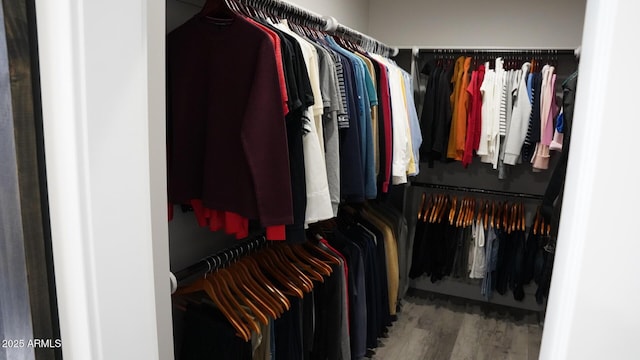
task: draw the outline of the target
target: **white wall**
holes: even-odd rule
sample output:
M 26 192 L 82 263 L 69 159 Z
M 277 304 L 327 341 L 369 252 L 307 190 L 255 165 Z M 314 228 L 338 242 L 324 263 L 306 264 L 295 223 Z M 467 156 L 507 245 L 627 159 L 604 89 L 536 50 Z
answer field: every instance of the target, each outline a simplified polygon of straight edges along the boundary
M 45 146 L 53 249 L 63 355 L 65 359 L 173 359 L 172 343 L 166 199 L 164 65 L 164 2 L 156 0 L 114 0 L 109 2 L 65 0 L 36 0 Z
M 421 46 L 426 47 L 478 47 L 501 48 L 507 47 L 550 48 L 575 48 L 580 44 L 586 0 L 491 0 L 479 1 L 457 0 L 370 0 L 369 34 L 379 40 L 394 46 L 403 47 Z
M 640 125 L 638 121 L 636 84 L 640 81 L 640 73 L 629 70 L 627 59 L 637 59 L 640 55 L 640 48 L 629 45 L 629 36 L 640 33 L 640 23 L 637 18 L 640 8 L 638 0 L 590 0 L 588 4 L 574 118 L 570 153 L 557 252 L 540 359 L 640 359 L 640 349 L 637 345 L 640 316 L 640 282 L 637 277 L 640 272 L 640 236 L 637 231 L 638 217 L 637 205 L 640 201 L 640 175 L 632 154 L 637 153 Z
M 319 14 L 328 16 L 332 16 L 338 20 L 341 24 L 367 34 L 369 27 L 369 4 L 373 0 L 324 0 L 320 1 L 316 0 L 291 0 L 286 2 L 292 3 Z

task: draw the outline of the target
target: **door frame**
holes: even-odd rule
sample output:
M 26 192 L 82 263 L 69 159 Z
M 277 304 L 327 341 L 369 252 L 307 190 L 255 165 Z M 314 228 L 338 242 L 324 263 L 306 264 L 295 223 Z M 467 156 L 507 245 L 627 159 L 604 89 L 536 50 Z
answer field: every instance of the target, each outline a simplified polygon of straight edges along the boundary
M 172 359 L 171 314 L 168 275 L 169 269 L 166 206 L 164 63 L 165 0 L 120 0 L 97 2 L 36 0 L 37 6 L 45 132 L 54 257 L 64 356 L 70 358 L 108 359 L 115 358 Z M 637 302 L 640 292 L 637 276 L 640 264 L 627 258 L 640 251 L 640 241 L 629 243 L 624 229 L 607 228 L 608 234 L 598 230 L 594 216 L 636 224 L 631 211 L 615 218 L 599 209 L 619 208 L 619 200 L 610 198 L 611 189 L 603 186 L 615 174 L 621 175 L 622 163 L 610 158 L 593 165 L 593 160 L 612 146 L 629 154 L 636 144 L 630 136 L 640 133 L 639 125 L 611 95 L 623 84 L 620 79 L 625 63 L 614 67 L 616 57 L 637 60 L 639 49 L 623 42 L 623 34 L 636 34 L 639 26 L 633 16 L 639 12 L 634 0 L 589 0 L 587 4 L 575 117 L 556 258 L 541 349 L 541 359 L 614 357 L 611 350 L 628 359 L 635 330 L 627 331 L 626 318 L 638 318 Z M 625 201 L 631 204 L 640 199 L 637 189 L 640 174 L 625 171 L 623 179 L 616 178 L 616 194 L 627 188 Z M 603 279 L 591 269 L 603 264 L 614 268 L 620 264 L 627 266 L 605 285 L 603 294 L 594 290 L 594 282 Z M 609 304 L 614 291 L 629 296 L 618 300 L 612 317 L 599 304 Z M 613 116 L 621 133 L 605 130 L 602 119 Z M 636 71 L 626 71 L 635 84 L 639 79 Z M 600 246 L 606 234 L 608 247 Z M 621 254 L 621 247 L 631 251 Z M 621 324 L 626 333 L 618 331 Z

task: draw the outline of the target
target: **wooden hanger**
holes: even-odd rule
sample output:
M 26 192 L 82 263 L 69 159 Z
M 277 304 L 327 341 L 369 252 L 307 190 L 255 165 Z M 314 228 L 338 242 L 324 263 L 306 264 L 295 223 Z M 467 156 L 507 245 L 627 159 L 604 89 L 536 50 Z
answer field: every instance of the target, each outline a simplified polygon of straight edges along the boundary
M 540 218 L 540 212 L 541 208 L 542 207 L 538 206 L 536 212 L 533 225 L 533 234 L 535 235 L 539 234 L 538 233 Z
M 418 209 L 417 217 L 418 221 L 420 221 L 422 217 L 423 209 L 425 207 L 426 199 L 426 194 L 424 191 L 421 195 L 421 200 Z
M 264 250 L 254 255 L 256 263 L 269 274 L 282 286 L 285 293 L 294 296 L 301 298 L 305 295 L 300 284 L 291 279 L 291 275 L 287 273 L 280 267 L 274 264 L 273 258 L 267 255 Z
M 240 302 L 227 282 L 217 272 L 206 278 L 217 292 L 221 300 L 226 301 L 229 306 L 237 312 L 251 330 L 257 332 L 255 333 L 260 334 L 261 330 L 254 316 L 251 315 Z
M 242 262 L 256 279 L 260 285 L 264 286 L 265 289 L 276 299 L 282 304 L 285 310 L 288 310 L 291 306 L 290 302 L 282 291 L 269 280 L 264 274 L 260 268 L 256 260 L 252 256 L 242 257 L 239 262 Z
M 433 197 L 433 201 L 430 201 L 430 206 L 428 207 L 428 211 L 425 212 L 423 216 L 423 221 L 426 222 L 432 223 L 433 221 L 432 220 L 434 216 L 435 210 L 437 207 L 439 203 L 440 199 L 440 194 L 432 194 L 431 196 Z
M 461 227 L 462 221 L 463 218 L 466 211 L 467 204 L 468 200 L 467 198 L 463 198 L 460 206 L 457 213 L 455 224 L 456 227 Z
M 468 227 L 469 217 L 471 213 L 471 209 L 473 205 L 473 198 L 468 198 L 467 201 L 466 208 L 465 206 L 463 217 L 461 221 L 461 226 L 463 227 Z
M 247 294 L 254 294 L 249 291 L 246 294 L 238 285 L 238 281 L 230 274 L 228 270 L 223 268 L 218 270 L 211 278 L 217 277 L 219 281 L 223 283 L 231 292 L 230 296 L 232 296 L 238 303 L 243 304 L 250 309 L 252 315 L 259 322 L 265 325 L 269 325 L 269 319 L 256 303 L 256 298 L 251 299 Z M 260 328 L 258 326 L 258 333 L 260 332 Z
M 513 219 L 514 203 L 510 205 L 506 206 L 506 219 L 503 219 L 503 223 L 506 223 L 506 230 L 509 235 L 512 232 L 513 228 Z
M 462 215 L 461 214 L 460 225 L 462 228 L 466 227 L 468 222 L 469 216 L 471 210 L 472 204 L 472 198 L 466 198 L 465 204 Z
M 484 214 L 484 208 L 485 200 L 480 200 L 479 202 L 479 206 L 476 219 L 476 223 L 479 224 L 480 224 Z
M 489 211 L 490 203 L 488 199 L 485 203 L 484 208 L 485 206 L 484 213 L 484 229 L 486 230 L 488 229 L 489 221 Z
M 236 335 L 248 342 L 251 337 L 251 331 L 248 327 L 232 307 L 225 301 L 218 297 L 219 292 L 211 283 L 204 278 L 200 278 L 188 286 L 177 289 L 174 295 L 181 295 L 204 291 L 215 304 L 216 306 L 234 328 L 236 331 Z
M 462 222 L 462 227 L 467 227 L 469 224 L 469 220 L 470 218 L 473 214 L 474 198 L 468 198 L 466 207 Z
M 492 200 L 491 219 L 490 218 L 491 226 L 491 227 L 495 228 L 495 217 L 496 205 L 495 200 Z
M 457 206 L 457 197 L 455 196 L 453 196 L 451 204 L 451 206 L 448 217 L 449 224 L 452 225 L 456 214 Z
M 430 223 L 434 223 L 437 215 L 437 213 L 443 200 L 442 194 L 436 194 L 435 196 L 435 200 L 432 206 L 429 216 L 428 222 Z
M 252 296 L 255 295 L 259 299 L 258 302 L 263 302 L 266 306 L 265 311 L 274 319 L 279 317 L 285 311 L 285 306 L 281 303 L 276 294 L 267 291 L 267 284 L 261 285 L 249 270 L 245 262 L 237 261 L 230 267 L 229 271 L 235 276 L 240 278 L 240 283 Z
M 429 214 L 432 208 L 434 202 L 434 200 L 435 202 L 433 193 L 431 193 L 427 202 L 423 209 L 422 213 L 422 217 L 418 219 L 423 222 L 426 222 Z
M 268 247 L 263 253 L 266 258 L 271 257 L 275 266 L 277 266 L 286 274 L 287 274 L 290 280 L 306 293 L 313 291 L 313 283 L 311 280 L 289 261 L 279 253 L 272 248 Z
M 315 269 L 315 263 L 310 259 L 302 259 L 292 251 L 292 250 L 288 245 L 284 244 L 280 244 L 273 247 L 276 251 L 279 251 L 284 258 L 290 260 L 295 266 L 312 279 L 317 281 L 324 282 L 324 278 L 322 274 Z M 313 267 L 309 265 L 313 263 Z
M 247 294 L 249 299 L 260 308 L 260 311 L 266 315 L 274 319 L 280 316 L 284 310 L 278 300 L 276 299 L 263 288 L 248 271 L 244 263 L 235 262 L 226 270 L 228 274 L 232 276 L 233 280 L 238 286 L 242 290 Z
M 429 203 L 427 207 L 427 211 L 424 212 L 423 217 L 423 222 L 428 222 L 430 223 L 436 208 L 439 201 L 439 194 L 431 194 L 430 197 Z
M 513 230 L 511 231 L 519 231 L 520 229 L 521 216 L 520 215 L 520 203 L 514 203 L 513 215 L 512 224 Z
M 460 221 L 460 227 L 465 227 L 467 218 L 468 216 L 468 212 L 470 205 L 470 200 L 469 198 L 465 198 L 464 204 L 460 218 L 459 223 Z
M 520 217 L 519 230 L 522 231 L 526 231 L 526 216 L 525 207 L 523 202 L 520 202 L 519 206 L 520 210 Z
M 444 215 L 446 212 L 447 207 L 450 206 L 450 200 L 449 196 L 443 196 L 443 200 L 438 213 L 437 220 L 438 223 L 441 223 L 444 217 Z
M 308 252 L 302 245 L 298 244 L 288 245 L 295 254 L 299 256 L 305 261 L 309 263 L 320 273 L 326 276 L 330 276 L 333 271 L 331 267 L 320 259 L 313 255 Z
M 505 201 L 503 211 L 502 224 L 502 228 L 506 230 L 508 230 L 509 226 L 509 206 L 508 202 Z
M 304 293 L 310 292 L 313 287 L 312 282 L 307 276 L 300 272 L 298 268 L 294 266 L 290 263 L 281 258 L 279 254 L 272 249 L 266 248 L 262 256 L 266 259 L 270 259 L 272 261 L 272 265 L 284 274 L 288 280 Z
M 469 215 L 467 223 L 467 226 L 471 226 L 473 223 L 474 219 L 476 216 L 477 207 L 478 205 L 477 200 L 476 198 L 472 198 L 472 203 L 470 208 Z
M 339 266 L 342 263 L 339 258 L 335 257 L 334 255 L 327 252 L 323 249 L 318 246 L 312 241 L 308 241 L 302 244 L 306 249 L 314 253 L 324 260 L 326 263 L 335 265 Z
M 519 203 L 514 203 L 512 208 L 511 223 L 511 231 L 514 232 L 519 229 L 520 216 L 518 215 L 520 214 L 519 207 Z

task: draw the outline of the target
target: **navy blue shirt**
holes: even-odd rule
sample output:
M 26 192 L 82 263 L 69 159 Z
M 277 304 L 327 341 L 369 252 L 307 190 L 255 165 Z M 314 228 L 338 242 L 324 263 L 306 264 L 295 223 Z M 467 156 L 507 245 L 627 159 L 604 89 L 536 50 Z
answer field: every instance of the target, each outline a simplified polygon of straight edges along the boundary
M 349 60 L 344 56 L 339 54 L 343 66 L 349 118 L 349 127 L 340 129 L 339 131 L 340 141 L 340 166 L 341 196 L 345 201 L 352 202 L 363 202 L 365 197 L 364 194 L 364 180 L 360 152 L 360 132 L 357 117 L 357 107 L 354 100 L 355 82 L 351 64 Z

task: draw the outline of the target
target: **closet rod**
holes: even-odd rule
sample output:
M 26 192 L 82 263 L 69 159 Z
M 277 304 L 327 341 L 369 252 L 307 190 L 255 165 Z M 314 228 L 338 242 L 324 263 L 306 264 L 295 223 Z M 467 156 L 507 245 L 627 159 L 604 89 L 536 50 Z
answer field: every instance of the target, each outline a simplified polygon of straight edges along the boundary
M 532 49 L 524 48 L 505 48 L 501 49 L 495 48 L 472 48 L 474 47 L 467 48 L 463 47 L 457 48 L 454 47 L 450 48 L 416 48 L 421 53 L 446 54 L 457 54 L 461 53 L 474 54 L 520 54 L 544 56 L 549 55 L 576 55 L 576 49 L 540 49 L 530 48 Z
M 236 2 L 247 6 L 266 11 L 274 11 L 279 16 L 297 20 L 301 20 L 304 25 L 318 29 L 353 41 L 364 47 L 371 46 L 373 51 L 387 56 L 396 56 L 400 50 L 396 47 L 392 47 L 381 42 L 369 36 L 341 24 L 333 17 L 329 16 L 323 16 L 287 2 L 280 0 L 221 0 L 229 2 Z M 206 2 L 206 0 L 176 0 L 179 2 L 198 7 L 202 7 Z
M 457 191 L 501 196 L 516 198 L 521 198 L 537 200 L 543 200 L 543 195 L 532 194 L 511 192 L 505 191 L 476 188 L 466 187 L 447 185 L 428 183 L 420 182 L 412 182 L 410 186 L 415 186 L 428 188 L 442 190 Z
M 196 263 L 175 273 L 170 273 L 171 288 L 172 294 L 176 288 L 184 282 L 198 276 L 202 276 L 215 270 L 254 251 L 263 247 L 266 243 L 266 239 L 264 235 L 249 238 L 249 239 L 231 247 L 222 250 L 214 254 L 207 256 Z

